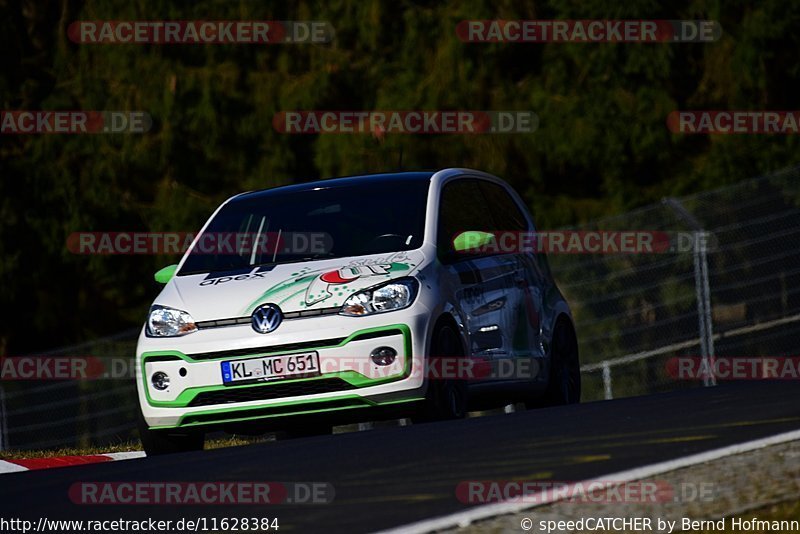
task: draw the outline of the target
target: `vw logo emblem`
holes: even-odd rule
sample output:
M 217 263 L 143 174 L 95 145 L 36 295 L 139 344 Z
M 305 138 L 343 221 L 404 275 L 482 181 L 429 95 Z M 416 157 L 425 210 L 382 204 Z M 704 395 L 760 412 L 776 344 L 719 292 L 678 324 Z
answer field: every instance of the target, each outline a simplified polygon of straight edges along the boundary
M 283 319 L 282 312 L 276 305 L 270 304 L 266 304 L 260 306 L 254 310 L 251 319 L 251 326 L 256 332 L 264 334 L 274 331 L 281 323 Z

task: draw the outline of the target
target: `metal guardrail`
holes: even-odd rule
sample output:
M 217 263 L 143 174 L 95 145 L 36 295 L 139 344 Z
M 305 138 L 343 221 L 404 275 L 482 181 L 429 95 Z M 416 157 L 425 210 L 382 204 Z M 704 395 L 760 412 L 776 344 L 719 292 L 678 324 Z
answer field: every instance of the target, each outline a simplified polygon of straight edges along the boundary
M 597 363 L 581 365 L 581 373 L 587 373 L 602 372 L 604 399 L 609 400 L 613 398 L 612 368 L 641 361 L 665 354 L 670 354 L 696 346 L 700 346 L 702 342 L 701 337 L 683 342 L 671 344 L 657 349 L 626 355 L 621 357 L 604 360 Z M 753 333 L 800 321 L 800 314 L 763 323 L 759 323 L 734 329 L 713 335 L 714 341 Z M 714 385 L 716 381 L 704 384 L 707 386 Z M 713 372 L 713 366 L 708 365 L 708 369 Z

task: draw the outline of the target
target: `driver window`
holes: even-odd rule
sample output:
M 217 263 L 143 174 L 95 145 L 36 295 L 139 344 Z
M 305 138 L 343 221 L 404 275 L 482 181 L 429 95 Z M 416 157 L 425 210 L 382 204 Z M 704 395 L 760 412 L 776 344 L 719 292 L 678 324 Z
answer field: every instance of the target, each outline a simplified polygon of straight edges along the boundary
M 457 261 L 461 256 L 468 257 L 463 253 L 456 253 L 452 240 L 459 234 L 466 231 L 473 231 L 492 232 L 496 230 L 495 226 L 476 179 L 460 179 L 448 183 L 444 186 L 440 200 L 440 204 L 437 237 L 437 249 L 440 260 L 445 261 Z

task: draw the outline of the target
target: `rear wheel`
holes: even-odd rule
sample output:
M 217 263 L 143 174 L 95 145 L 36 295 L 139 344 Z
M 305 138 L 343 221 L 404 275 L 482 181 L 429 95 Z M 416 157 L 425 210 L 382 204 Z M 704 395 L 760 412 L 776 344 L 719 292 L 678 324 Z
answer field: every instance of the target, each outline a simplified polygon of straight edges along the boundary
M 565 320 L 558 320 L 553 334 L 551 354 L 551 362 L 548 386 L 544 396 L 538 402 L 528 403 L 536 406 L 553 406 L 580 403 L 581 387 L 580 367 L 577 340 L 571 324 Z
M 204 433 L 196 430 L 173 430 L 169 429 L 159 430 L 153 430 L 149 428 L 139 409 L 138 424 L 138 429 L 143 448 L 147 456 L 152 456 L 192 451 L 202 450 L 204 445 Z
M 419 414 L 411 419 L 415 423 L 465 418 L 467 411 L 468 398 L 466 381 L 453 377 L 430 377 L 424 403 Z M 464 358 L 464 352 L 458 335 L 454 328 L 445 324 L 437 329 L 432 342 L 430 358 L 434 360 L 438 358 Z M 449 365 L 438 366 L 434 364 L 437 369 L 452 369 L 457 366 Z

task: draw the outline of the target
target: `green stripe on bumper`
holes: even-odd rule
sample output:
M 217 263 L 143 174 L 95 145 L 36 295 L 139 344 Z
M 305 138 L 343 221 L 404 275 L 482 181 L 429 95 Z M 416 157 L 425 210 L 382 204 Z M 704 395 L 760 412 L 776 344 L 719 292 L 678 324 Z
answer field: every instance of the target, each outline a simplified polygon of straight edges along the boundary
M 234 409 L 212 410 L 195 412 L 182 416 L 176 426 L 161 426 L 149 427 L 153 430 L 211 425 L 224 423 L 239 422 L 282 417 L 314 414 L 354 409 L 375 408 L 406 403 L 422 402 L 424 398 L 414 398 L 381 402 L 377 402 L 355 396 L 344 396 L 328 399 L 285 402 L 261 407 L 253 407 Z
M 154 407 L 162 407 L 185 408 L 199 393 L 218 391 L 228 391 L 247 388 L 268 388 L 274 385 L 303 382 L 336 377 L 340 378 L 355 388 L 374 386 L 408 377 L 411 371 L 412 351 L 410 330 L 408 326 L 404 324 L 390 325 L 360 330 L 345 338 L 341 343 L 308 348 L 303 350 L 318 350 L 342 347 L 362 335 L 394 330 L 400 330 L 403 334 L 406 363 L 403 373 L 391 376 L 372 379 L 355 371 L 344 371 L 323 374 L 317 377 L 275 381 L 267 384 L 230 386 L 220 385 L 191 387 L 181 392 L 175 400 L 169 401 L 157 401 L 152 399 L 149 392 L 148 378 L 145 371 L 145 363 L 151 358 L 167 356 L 180 358 L 190 364 L 198 363 L 179 351 L 150 351 L 142 354 L 141 369 L 141 375 L 144 382 L 144 389 L 148 404 Z M 231 358 L 223 358 L 209 361 L 219 361 L 232 360 L 293 353 L 284 351 L 274 352 L 260 352 L 255 348 L 253 354 Z M 271 401 L 263 401 L 268 406 L 278 406 L 282 404 L 267 404 Z M 304 402 L 299 400 L 289 404 Z

